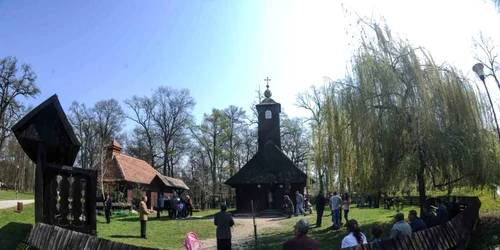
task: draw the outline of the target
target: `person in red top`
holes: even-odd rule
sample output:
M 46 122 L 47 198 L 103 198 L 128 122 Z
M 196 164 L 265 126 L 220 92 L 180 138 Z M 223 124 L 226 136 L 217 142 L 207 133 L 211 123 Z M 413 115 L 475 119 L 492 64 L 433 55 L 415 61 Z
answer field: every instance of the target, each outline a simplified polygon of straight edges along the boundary
M 298 221 L 294 227 L 294 232 L 295 238 L 291 239 L 287 241 L 283 244 L 283 250 L 319 250 L 319 244 L 317 240 L 308 237 L 307 234 L 309 230 L 309 223 L 302 219 Z

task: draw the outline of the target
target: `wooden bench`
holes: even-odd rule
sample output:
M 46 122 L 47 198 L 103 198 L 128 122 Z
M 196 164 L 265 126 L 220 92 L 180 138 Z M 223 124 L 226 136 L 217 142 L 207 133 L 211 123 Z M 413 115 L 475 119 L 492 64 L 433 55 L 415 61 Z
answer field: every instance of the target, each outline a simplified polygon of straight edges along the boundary
M 29 247 L 22 249 L 51 250 L 63 250 L 68 249 L 91 250 L 120 250 L 124 249 L 131 250 L 153 250 L 153 248 L 141 247 L 126 244 L 112 241 L 96 237 L 91 235 L 69 230 L 59 227 L 42 223 L 37 223 L 30 233 L 27 241 L 24 245 Z
M 371 243 L 360 246 L 345 248 L 347 250 L 397 250 L 401 249 L 408 250 L 442 250 L 455 249 L 464 250 L 466 247 L 471 236 L 472 232 L 474 232 L 479 218 L 479 210 L 481 203 L 477 197 L 467 197 L 466 200 L 470 202 L 466 208 L 462 212 L 447 223 L 414 233 L 408 236 L 399 237 L 395 239 L 386 239 L 378 243 Z

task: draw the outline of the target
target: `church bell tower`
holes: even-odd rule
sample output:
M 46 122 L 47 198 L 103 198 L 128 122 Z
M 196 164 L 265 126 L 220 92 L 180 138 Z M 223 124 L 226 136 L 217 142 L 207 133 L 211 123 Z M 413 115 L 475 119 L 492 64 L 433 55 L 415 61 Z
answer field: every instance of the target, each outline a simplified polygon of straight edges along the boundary
M 280 118 L 281 104 L 276 102 L 271 98 L 272 94 L 269 88 L 268 82 L 272 79 L 266 78 L 265 81 L 267 81 L 266 88 L 267 88 L 264 93 L 265 99 L 263 99 L 261 103 L 256 105 L 256 107 L 258 114 L 258 149 L 259 151 L 263 149 L 265 144 L 269 141 L 273 141 L 275 145 L 277 145 L 281 150 Z

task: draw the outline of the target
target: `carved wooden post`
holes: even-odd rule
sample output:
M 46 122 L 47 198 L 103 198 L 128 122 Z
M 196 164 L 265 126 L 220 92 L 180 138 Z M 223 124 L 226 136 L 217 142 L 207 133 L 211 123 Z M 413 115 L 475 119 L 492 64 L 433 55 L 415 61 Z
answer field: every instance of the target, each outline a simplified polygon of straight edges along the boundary
M 35 223 L 44 222 L 43 203 L 44 191 L 43 193 L 44 187 L 43 177 L 44 169 L 46 152 L 46 148 L 43 143 L 39 143 L 38 146 L 38 153 L 37 151 L 38 156 L 36 164 L 35 175 Z

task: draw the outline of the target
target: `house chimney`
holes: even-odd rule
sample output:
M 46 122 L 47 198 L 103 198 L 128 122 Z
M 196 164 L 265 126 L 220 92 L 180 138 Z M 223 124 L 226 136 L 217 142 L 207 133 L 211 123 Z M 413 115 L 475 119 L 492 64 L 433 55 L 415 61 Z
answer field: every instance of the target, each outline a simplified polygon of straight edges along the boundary
M 122 147 L 121 146 L 115 139 L 113 142 L 113 143 L 107 146 L 106 145 L 105 152 L 105 158 L 107 159 L 111 159 L 113 155 L 121 154 Z

